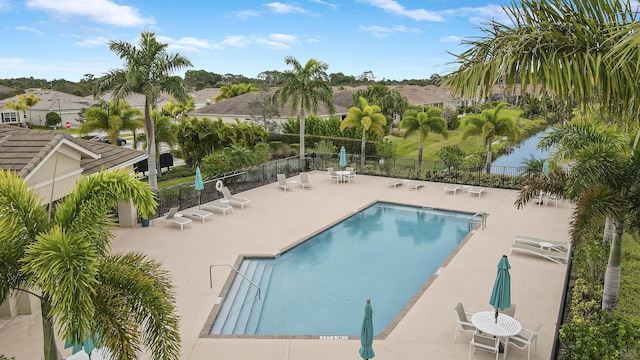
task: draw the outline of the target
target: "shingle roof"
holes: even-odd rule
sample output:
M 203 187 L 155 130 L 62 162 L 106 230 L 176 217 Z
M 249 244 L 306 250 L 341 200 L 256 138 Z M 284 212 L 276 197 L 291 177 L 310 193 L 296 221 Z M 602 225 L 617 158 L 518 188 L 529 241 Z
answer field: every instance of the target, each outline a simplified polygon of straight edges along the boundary
M 66 141 L 84 150 L 86 155 L 81 158 L 81 166 L 85 175 L 99 171 L 103 168 L 121 167 L 131 165 L 146 158 L 146 154 L 142 151 L 133 149 L 79 139 L 59 130 L 39 130 L 29 129 L 8 125 L 0 125 L 0 169 L 15 170 L 20 176 L 25 177 L 32 171 L 62 142 Z M 92 153 L 99 155 L 98 158 L 87 155 Z
M 190 113 L 197 116 L 208 115 L 216 115 L 237 116 L 242 117 L 247 116 L 251 116 L 252 112 L 249 105 L 251 103 L 260 100 L 261 92 L 250 92 L 233 97 L 201 108 Z M 288 116 L 288 103 L 287 105 L 278 107 L 278 112 L 279 116 L 284 117 Z M 338 104 L 335 104 L 335 114 L 346 114 L 348 110 Z M 323 104 L 319 104 L 318 113 L 320 115 L 328 115 L 328 110 Z

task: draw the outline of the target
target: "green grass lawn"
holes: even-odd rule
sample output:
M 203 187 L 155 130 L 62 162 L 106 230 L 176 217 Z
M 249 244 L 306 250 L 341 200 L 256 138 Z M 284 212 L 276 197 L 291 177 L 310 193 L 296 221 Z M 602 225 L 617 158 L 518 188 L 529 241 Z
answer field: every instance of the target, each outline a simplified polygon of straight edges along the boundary
M 440 160 L 436 154 L 438 150 L 445 146 L 458 145 L 467 154 L 474 152 L 484 146 L 479 136 L 475 136 L 462 140 L 463 126 L 458 129 L 449 131 L 449 137 L 445 140 L 440 134 L 430 134 L 425 140 L 423 144 L 423 160 Z M 419 133 L 413 133 L 405 138 L 394 136 L 388 136 L 385 138 L 397 143 L 397 158 L 405 158 L 418 159 L 418 149 L 420 138 Z M 517 108 L 513 109 L 504 109 L 502 113 L 517 119 L 517 124 L 524 128 L 534 125 L 536 121 L 520 117 L 522 110 Z M 499 147 L 493 146 L 494 151 Z

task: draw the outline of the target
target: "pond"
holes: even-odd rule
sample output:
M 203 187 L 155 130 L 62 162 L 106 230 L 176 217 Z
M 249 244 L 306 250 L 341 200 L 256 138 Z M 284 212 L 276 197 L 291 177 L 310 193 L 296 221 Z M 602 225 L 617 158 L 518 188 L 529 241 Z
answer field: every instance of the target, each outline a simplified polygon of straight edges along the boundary
M 554 149 L 545 150 L 545 151 L 537 149 L 537 146 L 545 131 L 542 131 L 519 144 L 513 147 L 512 151 L 508 154 L 502 155 L 492 162 L 492 165 L 499 169 L 499 167 L 518 167 L 525 166 L 524 162 L 531 158 L 532 156 L 537 159 L 547 159 L 549 155 Z

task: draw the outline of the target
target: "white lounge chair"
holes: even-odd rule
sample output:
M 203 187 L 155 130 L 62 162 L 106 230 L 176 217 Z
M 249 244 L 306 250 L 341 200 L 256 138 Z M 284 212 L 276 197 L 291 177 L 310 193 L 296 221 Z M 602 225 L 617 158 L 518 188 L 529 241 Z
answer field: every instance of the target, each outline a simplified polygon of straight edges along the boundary
M 295 190 L 295 186 L 292 184 L 287 182 L 285 175 L 286 174 L 277 174 L 278 186 L 282 188 L 285 192 L 289 191 L 293 191 Z
M 304 172 L 300 173 L 300 183 L 303 189 L 313 189 L 313 184 L 309 181 L 307 172 Z
M 185 210 L 184 215 L 190 218 L 201 219 L 203 223 L 205 222 L 207 218 L 211 218 L 213 221 L 213 213 L 209 211 L 200 209 L 193 209 L 195 210 L 186 211 Z
M 515 243 L 511 245 L 510 254 L 514 251 L 523 252 L 541 257 L 549 260 L 554 262 L 558 264 L 565 264 L 568 260 L 568 252 L 564 252 L 553 250 L 546 250 L 539 247 L 523 244 Z
M 230 192 L 228 188 L 228 187 L 225 186 L 220 190 L 222 193 L 226 201 L 228 201 L 230 205 L 239 205 L 243 209 L 245 205 L 251 206 L 250 205 L 250 200 L 245 198 L 237 197 L 233 196 Z
M 454 196 L 456 194 L 457 190 L 458 190 L 463 187 L 460 185 L 454 184 L 450 184 L 446 186 L 445 185 L 444 191 L 445 195 L 447 192 L 453 192 Z
M 223 203 L 219 201 L 215 201 L 200 205 L 202 209 L 203 208 L 206 210 L 214 212 L 221 212 L 225 216 L 227 211 L 233 212 L 233 207 L 225 200 L 221 200 L 226 202 L 228 203 Z
M 410 190 L 416 191 L 421 187 L 425 186 L 425 183 L 421 182 L 413 181 L 414 182 L 409 182 L 407 185 L 407 189 Z
M 480 197 L 481 197 L 482 192 L 485 191 L 485 188 L 479 187 L 470 187 L 468 191 L 468 196 L 470 196 L 472 194 L 477 194 L 479 198 Z
M 387 188 L 397 188 L 398 185 L 402 185 L 403 184 L 403 180 L 393 180 L 386 183 L 386 185 Z
M 569 242 L 550 241 L 537 237 L 529 235 L 520 234 L 516 234 L 513 242 L 522 244 L 533 245 L 537 246 L 543 249 L 547 243 L 552 245 L 548 247 L 552 250 L 566 252 L 568 249 Z
M 184 229 L 184 225 L 189 224 L 192 228 L 192 220 L 188 218 L 184 217 L 178 213 L 179 207 L 173 207 L 162 217 L 158 218 L 151 221 L 154 227 L 156 222 L 160 222 L 169 221 L 180 225 L 181 231 Z

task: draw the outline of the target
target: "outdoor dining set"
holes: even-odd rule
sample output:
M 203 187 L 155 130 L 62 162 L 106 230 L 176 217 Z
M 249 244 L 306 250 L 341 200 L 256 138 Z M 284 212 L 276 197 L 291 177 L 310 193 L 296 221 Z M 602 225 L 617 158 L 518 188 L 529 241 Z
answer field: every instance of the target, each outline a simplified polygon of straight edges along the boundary
M 459 331 L 473 332 L 469 347 L 469 360 L 477 349 L 495 353 L 497 360 L 501 351 L 506 359 L 509 346 L 527 350 L 528 359 L 531 359 L 531 347 L 532 343 L 535 349 L 538 333 L 542 325 L 538 326 L 535 330 L 529 330 L 522 327 L 515 315 L 516 305 L 511 303 L 510 275 L 509 271 L 510 267 L 507 256 L 503 255 L 498 265 L 498 271 L 490 299 L 489 304 L 494 307 L 494 311 L 483 311 L 473 314 L 465 312 L 464 306 L 459 302 L 455 307 L 457 318 L 454 339 L 455 342 Z

